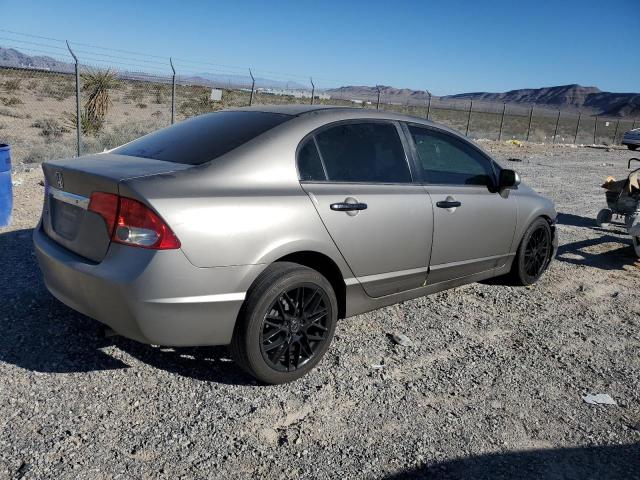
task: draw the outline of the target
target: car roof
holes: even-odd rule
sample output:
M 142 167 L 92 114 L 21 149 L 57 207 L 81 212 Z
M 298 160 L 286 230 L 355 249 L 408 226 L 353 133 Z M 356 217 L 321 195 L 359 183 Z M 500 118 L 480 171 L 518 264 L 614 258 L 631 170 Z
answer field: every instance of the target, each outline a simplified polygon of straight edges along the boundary
M 251 111 L 258 112 L 282 114 L 300 117 L 304 116 L 308 114 L 321 115 L 326 118 L 327 121 L 331 121 L 331 117 L 344 117 L 345 114 L 360 118 L 383 119 L 419 123 L 425 125 L 430 125 L 460 135 L 460 133 L 453 130 L 445 125 L 428 120 L 424 118 L 386 110 L 356 107 L 325 105 L 295 104 L 289 104 L 285 105 L 260 105 L 245 107 L 231 108 L 226 110 L 241 111 Z

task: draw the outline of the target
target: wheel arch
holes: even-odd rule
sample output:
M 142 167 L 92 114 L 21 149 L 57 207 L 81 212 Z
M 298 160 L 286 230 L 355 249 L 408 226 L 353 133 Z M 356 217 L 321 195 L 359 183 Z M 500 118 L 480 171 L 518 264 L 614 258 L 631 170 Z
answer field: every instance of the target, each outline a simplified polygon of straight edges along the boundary
M 307 267 L 317 271 L 325 277 L 333 287 L 338 303 L 338 318 L 345 318 L 346 312 L 346 285 L 341 271 L 338 265 L 329 256 L 316 251 L 306 250 L 304 251 L 299 251 L 287 254 L 275 260 L 275 262 L 293 262 Z

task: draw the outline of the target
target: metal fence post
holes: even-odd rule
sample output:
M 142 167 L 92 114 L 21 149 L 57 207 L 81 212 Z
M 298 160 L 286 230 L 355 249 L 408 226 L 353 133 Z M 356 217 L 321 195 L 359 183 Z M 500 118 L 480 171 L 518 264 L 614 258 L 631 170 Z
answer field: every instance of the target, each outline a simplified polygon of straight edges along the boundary
M 175 80 L 176 74 L 174 66 L 171 57 L 170 58 L 170 64 L 172 71 L 172 90 L 171 111 L 171 124 L 173 125 L 175 121 Z
M 632 130 L 635 129 L 636 121 L 636 119 L 634 118 L 632 126 Z
M 80 80 L 78 59 L 72 50 L 70 46 L 68 41 L 66 41 L 67 47 L 74 60 L 75 64 L 76 95 L 76 120 L 77 142 L 77 156 L 79 157 L 81 154 L 81 123 L 80 100 Z
M 576 144 L 577 142 L 577 138 L 579 131 L 581 116 L 581 112 L 579 112 L 576 129 L 574 137 L 574 142 L 572 143 Z
M 499 134 L 498 141 L 501 141 L 502 137 L 503 127 L 505 115 L 506 107 L 506 103 L 503 103 L 503 109 L 501 119 Z
M 616 144 L 616 140 L 619 126 L 620 120 L 618 120 L 616 124 L 615 130 L 614 133 L 613 140 L 612 144 L 614 145 Z
M 249 102 L 249 106 L 253 105 L 252 104 L 253 97 L 254 93 L 255 79 L 252 73 L 251 69 L 249 69 L 250 76 L 252 80 L 252 84 Z
M 471 100 L 468 112 L 468 117 L 467 122 L 466 131 L 465 135 L 468 136 L 469 132 L 471 116 L 473 105 L 473 100 Z
M 555 145 L 556 141 L 557 135 L 561 111 L 559 110 L 558 112 L 557 119 L 555 127 L 553 139 L 553 142 Z
M 311 99 L 311 100 L 310 104 L 313 105 L 314 103 L 314 98 L 315 86 L 312 77 L 310 77 L 310 81 L 312 86 Z
M 593 142 L 594 146 L 596 144 L 597 128 L 598 116 L 596 116 L 595 119 L 594 125 Z
M 527 141 L 529 141 L 530 136 L 530 132 L 532 123 L 532 118 L 535 105 L 533 105 L 530 110 L 529 120 L 528 125 L 526 140 Z
M 380 89 L 378 85 L 376 85 L 377 93 L 377 98 L 376 109 L 379 109 L 380 99 Z
M 427 120 L 431 119 L 430 118 L 430 116 L 431 104 L 432 96 L 429 92 L 428 106 L 427 115 Z

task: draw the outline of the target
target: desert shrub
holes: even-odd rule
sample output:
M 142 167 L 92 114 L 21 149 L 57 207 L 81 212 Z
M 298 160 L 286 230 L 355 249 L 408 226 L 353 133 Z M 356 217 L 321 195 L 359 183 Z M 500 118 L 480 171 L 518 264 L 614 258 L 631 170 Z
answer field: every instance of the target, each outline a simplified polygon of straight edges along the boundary
M 32 80 L 27 83 L 26 88 L 29 90 L 34 90 L 38 87 L 39 83 L 35 80 Z
M 71 83 L 55 81 L 46 81 L 42 86 L 40 93 L 41 96 L 46 97 L 53 98 L 59 101 L 65 100 L 75 95 L 75 86 Z
M 0 107 L 0 115 L 12 118 L 22 119 L 25 118 L 29 118 L 29 115 L 22 114 L 18 112 L 16 112 L 8 108 L 2 107 Z
M 110 90 L 117 88 L 120 83 L 115 72 L 108 70 L 102 71 L 98 70 L 89 72 L 82 74 L 82 89 L 88 96 L 87 100 L 84 107 L 84 114 L 90 127 L 96 130 L 91 133 L 94 133 L 101 129 L 111 103 Z
M 62 137 L 64 133 L 68 132 L 68 129 L 57 120 L 49 117 L 37 120 L 32 125 L 32 127 L 38 128 L 41 130 L 40 135 L 44 137 L 49 141 L 58 138 Z
M 158 129 L 165 126 L 152 121 L 149 122 L 132 122 L 119 124 L 101 132 L 87 142 L 87 151 L 92 151 L 97 152 L 111 149 L 124 144 Z
M 138 108 L 143 109 L 147 108 L 147 104 L 141 102 L 136 105 Z
M 81 130 L 84 135 L 96 135 L 102 128 L 105 120 L 89 115 L 86 109 L 81 110 L 80 122 Z M 71 130 L 75 130 L 77 127 L 77 116 L 75 113 L 63 112 L 63 117 L 66 127 Z
M 9 92 L 12 93 L 16 92 L 16 91 L 20 90 L 21 83 L 21 79 L 12 79 L 5 81 L 3 84 L 4 89 Z
M 161 84 L 153 84 L 152 89 L 154 96 L 154 101 L 156 104 L 160 104 L 164 102 L 164 97 L 169 94 L 169 87 Z
M 31 145 L 22 158 L 22 162 L 29 164 L 42 163 L 43 161 L 76 156 L 76 148 L 74 142 L 56 142 L 54 143 Z
M 0 97 L 0 102 L 5 106 L 14 106 L 19 105 L 23 103 L 19 98 L 15 97 Z
M 123 98 L 123 103 L 137 103 L 135 104 L 141 103 L 144 99 L 144 95 L 141 91 L 136 89 L 132 89 L 124 94 L 122 98 Z
M 203 88 L 188 97 L 189 98 L 180 104 L 180 113 L 186 117 L 190 117 L 218 110 L 223 108 L 221 103 L 211 102 L 208 89 Z

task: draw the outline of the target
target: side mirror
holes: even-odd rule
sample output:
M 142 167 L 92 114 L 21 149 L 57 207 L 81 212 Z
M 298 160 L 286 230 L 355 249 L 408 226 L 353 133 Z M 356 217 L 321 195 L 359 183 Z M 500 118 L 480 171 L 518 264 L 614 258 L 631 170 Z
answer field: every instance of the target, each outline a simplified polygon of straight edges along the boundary
M 517 172 L 513 170 L 507 169 L 502 169 L 499 175 L 499 179 L 498 184 L 499 190 L 510 189 L 515 189 L 520 183 L 520 178 Z

